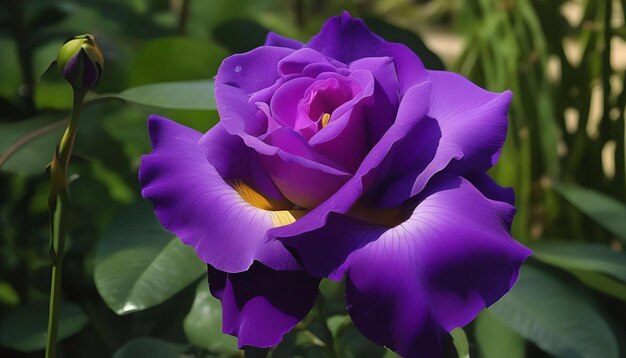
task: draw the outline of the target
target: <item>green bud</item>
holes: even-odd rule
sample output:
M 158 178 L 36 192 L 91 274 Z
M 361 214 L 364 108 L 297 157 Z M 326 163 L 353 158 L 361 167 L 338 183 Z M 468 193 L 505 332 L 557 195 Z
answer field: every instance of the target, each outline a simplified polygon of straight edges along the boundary
M 62 76 L 76 89 L 87 90 L 92 88 L 97 84 L 102 72 L 104 59 L 102 54 L 95 41 L 95 36 L 90 34 L 84 34 L 69 39 L 61 48 L 57 57 L 57 65 Z

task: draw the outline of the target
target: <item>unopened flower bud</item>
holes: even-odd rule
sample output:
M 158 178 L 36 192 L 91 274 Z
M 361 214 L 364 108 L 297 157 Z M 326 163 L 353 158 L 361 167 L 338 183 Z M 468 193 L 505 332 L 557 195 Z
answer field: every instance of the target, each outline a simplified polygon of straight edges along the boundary
M 101 75 L 103 67 L 103 56 L 95 41 L 95 36 L 89 34 L 85 34 L 74 37 L 66 42 L 61 48 L 57 57 L 57 65 L 62 76 L 76 89 L 87 90 L 93 88 L 97 83 Z

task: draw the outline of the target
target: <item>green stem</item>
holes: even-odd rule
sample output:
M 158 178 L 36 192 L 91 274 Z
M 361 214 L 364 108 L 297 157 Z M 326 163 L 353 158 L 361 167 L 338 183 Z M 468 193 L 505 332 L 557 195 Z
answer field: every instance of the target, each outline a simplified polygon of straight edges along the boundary
M 75 89 L 73 107 L 68 126 L 56 149 L 54 156 L 50 165 L 51 187 L 49 199 L 50 223 L 50 253 L 52 264 L 52 272 L 48 326 L 46 352 L 46 358 L 56 358 L 56 347 L 58 332 L 59 311 L 62 276 L 62 269 L 65 241 L 68 223 L 69 203 L 70 205 L 67 178 L 67 171 L 77 132 L 77 127 L 82 103 L 86 93 Z
M 326 302 L 324 297 L 320 293 L 316 306 L 322 326 L 323 331 L 325 340 L 325 348 L 327 355 L 331 358 L 340 358 L 341 354 L 339 348 L 329 327 L 327 321 L 328 318 L 326 312 Z

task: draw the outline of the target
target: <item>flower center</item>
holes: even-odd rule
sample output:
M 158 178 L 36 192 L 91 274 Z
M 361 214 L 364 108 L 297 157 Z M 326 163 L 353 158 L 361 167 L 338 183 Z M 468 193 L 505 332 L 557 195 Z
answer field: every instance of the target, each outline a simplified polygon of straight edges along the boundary
M 321 119 L 321 125 L 323 129 L 329 122 L 330 120 L 330 114 L 328 113 L 324 113 Z

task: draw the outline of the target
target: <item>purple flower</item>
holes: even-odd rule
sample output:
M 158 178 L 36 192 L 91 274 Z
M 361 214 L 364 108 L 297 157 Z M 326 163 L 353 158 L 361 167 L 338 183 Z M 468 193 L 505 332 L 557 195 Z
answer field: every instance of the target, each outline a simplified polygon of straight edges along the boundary
M 204 135 L 155 115 L 148 120 L 154 152 L 143 157 L 140 172 L 143 196 L 151 201 L 162 224 L 195 249 L 199 257 L 209 264 L 210 291 L 223 302 L 224 332 L 239 337 L 239 345 L 273 346 L 313 307 L 320 278 L 346 279 L 346 298 L 349 315 L 365 336 L 406 356 L 440 357 L 442 340 L 448 332 L 471 321 L 481 309 L 494 303 L 514 285 L 520 266 L 531 253 L 509 236 L 515 210 L 512 190 L 500 187 L 484 172 L 496 163 L 505 138 L 511 92 L 494 93 L 481 89 L 458 74 L 426 70 L 420 59 L 403 44 L 390 43 L 370 32 L 363 22 L 346 13 L 330 19 L 307 45 L 270 33 L 264 46 L 225 59 L 217 73 L 215 94 L 221 121 Z

